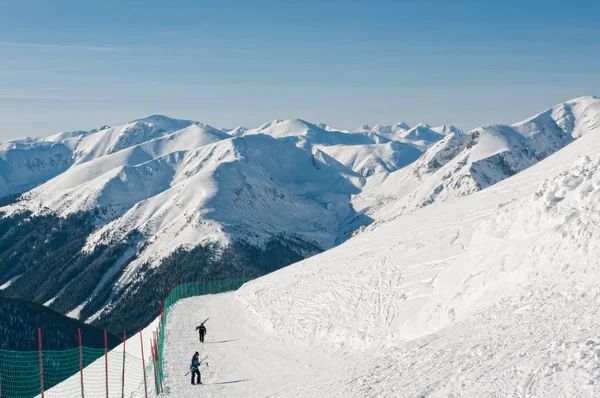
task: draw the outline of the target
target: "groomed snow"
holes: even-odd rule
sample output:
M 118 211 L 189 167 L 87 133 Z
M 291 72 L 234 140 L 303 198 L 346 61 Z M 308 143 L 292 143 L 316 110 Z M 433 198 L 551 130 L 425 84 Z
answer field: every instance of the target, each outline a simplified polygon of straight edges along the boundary
M 470 196 L 427 207 L 364 232 L 333 249 L 249 283 L 234 293 L 188 299 L 177 303 L 168 318 L 165 355 L 168 396 L 179 397 L 206 396 L 273 397 L 425 397 L 592 397 L 600 395 L 600 300 L 598 248 L 600 226 L 600 134 L 589 134 L 520 174 Z M 201 369 L 206 386 L 191 386 L 187 372 L 191 356 L 197 349 L 210 365 Z M 198 344 L 195 326 L 209 316 L 206 344 Z

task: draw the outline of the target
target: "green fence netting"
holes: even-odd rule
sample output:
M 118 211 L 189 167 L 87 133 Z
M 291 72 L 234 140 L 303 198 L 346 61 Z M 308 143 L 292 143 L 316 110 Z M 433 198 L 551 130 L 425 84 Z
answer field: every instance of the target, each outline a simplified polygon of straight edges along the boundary
M 40 351 L 26 352 L 0 350 L 0 398 L 22 398 L 41 397 L 43 391 L 44 397 L 146 397 L 146 391 L 154 393 L 154 376 L 151 361 L 142 361 L 143 358 L 126 353 L 121 346 L 105 353 L 104 349 L 99 349 L 84 347 L 60 351 L 42 351 L 42 372 L 40 372 Z M 143 386 L 146 379 L 148 384 Z
M 89 365 L 105 354 L 103 349 L 95 349 L 84 347 L 81 352 L 79 348 L 57 351 L 42 351 L 41 355 L 43 374 L 43 379 L 40 374 L 40 351 L 30 351 L 26 352 L 18 351 L 0 350 L 0 394 L 1 398 L 24 397 L 33 397 L 40 394 L 43 385 L 44 390 L 48 390 L 63 381 L 80 371 L 80 361 L 84 367 Z

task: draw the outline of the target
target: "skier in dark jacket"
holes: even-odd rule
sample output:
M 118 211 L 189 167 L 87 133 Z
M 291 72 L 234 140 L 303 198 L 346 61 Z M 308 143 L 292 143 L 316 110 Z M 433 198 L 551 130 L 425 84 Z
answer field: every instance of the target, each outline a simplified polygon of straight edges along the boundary
M 202 344 L 204 341 L 204 336 L 206 335 L 207 331 L 205 325 L 204 327 L 204 323 L 200 324 L 202 325 L 196 327 L 196 331 L 197 329 L 199 332 L 199 339 Z
M 199 370 L 200 363 L 198 358 L 200 353 L 196 352 L 195 352 L 191 361 L 190 369 L 191 373 L 191 384 L 193 385 L 198 384 L 202 384 L 201 379 L 201 375 L 199 371 Z M 195 383 L 195 375 L 197 375 L 197 383 Z

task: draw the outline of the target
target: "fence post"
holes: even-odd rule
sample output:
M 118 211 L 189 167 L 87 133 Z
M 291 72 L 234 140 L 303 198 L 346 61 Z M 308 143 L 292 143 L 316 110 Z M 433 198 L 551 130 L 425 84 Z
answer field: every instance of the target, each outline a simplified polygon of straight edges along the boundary
M 139 332 L 140 336 L 141 347 L 142 359 L 143 371 L 144 379 L 145 397 L 148 398 L 147 384 L 145 367 L 145 363 L 143 345 L 143 341 L 142 330 L 141 328 Z
M 126 355 L 126 332 L 124 332 L 123 335 L 123 356 L 122 375 L 122 398 L 126 397 L 125 396 L 124 391 L 125 373 Z
M 156 357 L 158 369 L 159 379 L 160 388 L 160 392 L 163 393 L 163 378 L 164 376 L 162 368 L 162 363 L 159 359 L 159 351 L 160 339 L 157 335 L 157 339 L 155 342 Z
M 107 352 L 108 354 L 107 343 L 107 333 L 105 329 L 104 332 L 104 338 L 105 358 L 105 369 L 106 389 L 106 397 L 109 398 L 109 392 L 108 385 L 109 387 L 108 378 L 108 359 Z
M 43 365 L 43 360 L 42 347 L 41 330 L 42 329 L 38 328 L 38 343 L 39 357 L 40 379 L 40 389 L 41 397 L 44 398 L 44 386 Z
M 154 353 L 154 348 L 153 343 L 151 338 L 150 341 L 152 357 L 152 360 L 154 372 L 155 384 L 156 393 L 158 396 L 159 392 L 157 378 L 156 367 Z
M 79 346 L 80 366 L 80 375 L 81 393 L 81 397 L 84 398 L 84 390 L 83 369 L 83 360 L 82 341 L 81 330 L 82 329 L 78 328 L 78 340 Z

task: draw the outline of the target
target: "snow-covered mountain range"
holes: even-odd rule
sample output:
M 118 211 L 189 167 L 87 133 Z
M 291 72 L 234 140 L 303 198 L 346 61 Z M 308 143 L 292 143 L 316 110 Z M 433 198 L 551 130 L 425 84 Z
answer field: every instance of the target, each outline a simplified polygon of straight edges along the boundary
M 275 238 L 297 246 L 295 251 L 304 256 L 333 247 L 349 238 L 360 227 L 379 224 L 422 207 L 474 193 L 530 167 L 582 136 L 600 132 L 600 99 L 589 96 L 565 102 L 520 123 L 509 125 L 489 125 L 465 133 L 453 126 L 432 127 L 423 123 L 413 127 L 400 122 L 392 126 L 365 126 L 353 132 L 338 130 L 325 124 L 314 124 L 300 119 L 271 121 L 257 128 L 218 129 L 195 121 L 178 120 L 157 115 L 118 126 L 10 141 L 0 145 L 0 197 L 22 194 L 15 202 L 2 208 L 6 218 L 27 212 L 27 217 L 48 216 L 70 217 L 90 213 L 91 231 L 82 233 L 84 240 L 78 253 L 90 260 L 73 273 L 81 272 L 102 259 L 106 261 L 92 269 L 98 287 L 80 300 L 66 304 L 60 296 L 71 290 L 61 285 L 50 287 L 42 300 L 78 317 L 83 306 L 94 302 L 93 311 L 82 318 L 99 319 L 104 309 L 115 309 L 115 300 L 131 299 L 143 286 L 145 269 L 158 270 L 170 255 L 202 245 L 228 246 L 237 241 L 263 250 Z M 0 282 L 37 272 L 35 264 L 2 265 L 7 272 Z M 17 278 L 5 292 L 18 296 L 28 278 Z M 118 253 L 100 254 L 102 249 L 124 245 Z M 12 250 L 8 243 L 2 250 Z
M 369 180 L 355 204 L 358 211 L 364 210 L 372 217 L 381 222 L 430 204 L 467 195 L 488 187 L 533 165 L 559 150 L 583 135 L 600 133 L 600 99 L 590 96 L 567 101 L 526 120 L 512 125 L 489 125 L 466 132 L 451 132 L 426 150 L 420 158 L 409 166 L 394 173 L 380 174 Z

